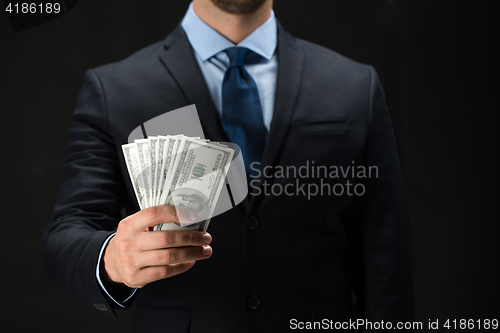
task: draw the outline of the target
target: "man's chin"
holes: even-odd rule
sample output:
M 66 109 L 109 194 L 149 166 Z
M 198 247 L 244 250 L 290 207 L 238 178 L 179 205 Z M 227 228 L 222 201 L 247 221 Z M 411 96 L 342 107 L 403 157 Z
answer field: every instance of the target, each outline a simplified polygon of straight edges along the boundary
M 228 13 L 238 15 L 244 15 L 251 14 L 258 10 L 262 5 L 269 0 L 211 0 L 218 8 Z

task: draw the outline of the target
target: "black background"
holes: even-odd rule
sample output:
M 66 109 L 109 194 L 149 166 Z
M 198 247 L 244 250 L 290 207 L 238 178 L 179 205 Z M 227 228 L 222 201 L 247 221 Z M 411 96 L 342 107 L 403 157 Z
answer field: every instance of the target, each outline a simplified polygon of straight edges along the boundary
M 464 319 L 500 318 L 499 211 L 499 122 L 498 57 L 494 2 L 419 0 L 409 1 L 367 0 L 303 1 L 275 0 L 275 13 L 285 28 L 295 36 L 326 46 L 356 60 L 376 66 L 385 89 L 397 132 L 413 235 L 417 320 L 427 323 L 428 319 Z M 40 233 L 48 221 L 63 173 L 61 166 L 65 150 L 68 125 L 86 69 L 122 59 L 140 48 L 164 38 L 182 19 L 189 1 L 84 0 L 63 16 L 43 25 L 13 34 L 4 13 L 0 13 L 0 32 L 1 198 L 2 230 L 0 234 L 1 272 L 1 325 L 9 332 L 51 331 L 56 332 L 129 332 L 132 311 L 120 312 L 117 322 L 107 313 L 85 308 L 52 285 L 42 270 L 39 249 Z

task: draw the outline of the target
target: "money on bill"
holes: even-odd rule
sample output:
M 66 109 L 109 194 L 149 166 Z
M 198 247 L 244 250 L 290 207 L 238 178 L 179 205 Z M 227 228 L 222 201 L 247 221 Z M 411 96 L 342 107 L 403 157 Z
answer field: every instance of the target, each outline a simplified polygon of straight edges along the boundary
M 160 136 L 137 140 L 133 143 L 122 145 L 122 149 L 129 174 L 135 194 L 141 209 L 159 205 L 171 205 L 176 207 L 179 218 L 179 223 L 166 223 L 157 225 L 153 230 L 193 230 L 206 231 L 212 217 L 229 169 L 234 154 L 234 150 L 221 144 L 198 138 L 176 135 L 174 136 Z M 197 217 L 195 221 L 185 218 L 190 211 L 195 211 Z

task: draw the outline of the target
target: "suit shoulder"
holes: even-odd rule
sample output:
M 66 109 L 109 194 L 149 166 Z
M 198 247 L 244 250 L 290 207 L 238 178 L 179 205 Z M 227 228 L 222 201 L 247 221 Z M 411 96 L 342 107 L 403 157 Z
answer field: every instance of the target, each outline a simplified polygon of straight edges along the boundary
M 304 40 L 296 38 L 297 43 L 303 48 L 308 62 L 323 65 L 327 68 L 336 69 L 352 73 L 357 73 L 367 75 L 371 66 L 366 64 L 361 63 L 349 58 L 323 46 Z
M 164 41 L 160 41 L 143 48 L 135 52 L 129 56 L 119 61 L 110 63 L 92 69 L 100 76 L 130 75 L 137 72 L 143 71 L 151 66 L 152 63 L 158 62 L 158 56 L 161 50 L 164 46 Z

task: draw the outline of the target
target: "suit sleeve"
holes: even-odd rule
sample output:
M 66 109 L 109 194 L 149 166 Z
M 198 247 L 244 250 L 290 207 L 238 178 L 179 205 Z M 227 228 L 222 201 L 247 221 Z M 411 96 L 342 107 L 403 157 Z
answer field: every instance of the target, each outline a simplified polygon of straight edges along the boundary
M 412 321 L 414 314 L 412 272 L 412 253 L 409 221 L 405 201 L 400 161 L 391 119 L 382 87 L 374 69 L 369 67 L 370 81 L 368 128 L 363 159 L 364 167 L 377 167 L 378 173 L 372 172 L 371 176 L 364 182 L 366 191 L 364 195 L 355 198 L 353 209 L 353 217 L 347 231 L 351 242 L 352 266 L 351 279 L 356 300 L 355 308 L 357 317 L 372 321 L 392 322 L 394 326 L 399 322 Z
M 125 192 L 121 176 L 116 148 L 109 131 L 104 94 L 98 77 L 94 71 L 88 71 L 85 75 L 83 87 L 79 96 L 76 108 L 70 122 L 69 137 L 66 157 L 63 165 L 65 174 L 51 220 L 42 233 L 41 244 L 42 261 L 47 274 L 58 287 L 87 306 L 104 311 L 109 311 L 115 316 L 110 299 L 104 294 L 97 281 L 96 274 L 100 251 L 106 239 L 113 233 L 121 219 L 120 211 L 124 205 L 120 194 Z

